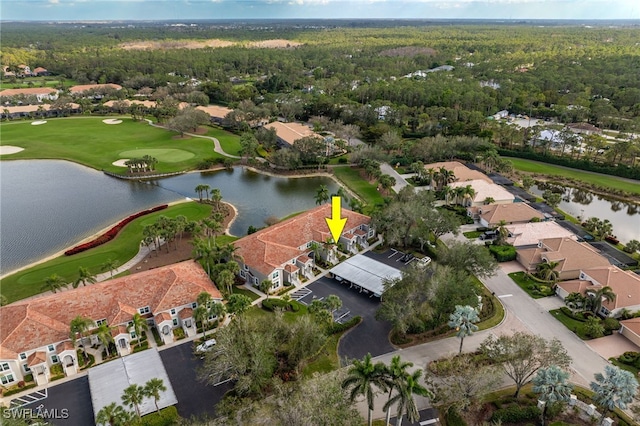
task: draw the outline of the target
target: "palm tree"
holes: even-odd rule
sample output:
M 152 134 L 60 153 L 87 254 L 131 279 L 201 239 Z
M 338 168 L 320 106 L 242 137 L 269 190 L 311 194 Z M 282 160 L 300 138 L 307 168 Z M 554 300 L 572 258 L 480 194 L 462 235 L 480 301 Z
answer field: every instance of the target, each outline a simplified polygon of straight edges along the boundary
M 114 402 L 102 408 L 97 414 L 96 419 L 96 423 L 100 425 L 117 426 L 123 426 L 131 420 L 131 416 L 130 412 L 126 411 L 121 405 L 118 405 Z
M 226 312 L 226 309 L 224 304 L 216 302 L 212 302 L 209 307 L 208 314 L 210 317 L 214 317 L 218 319 L 220 323 L 221 322 Z
M 203 192 L 208 191 L 210 187 L 208 185 L 202 184 L 200 184 L 195 187 L 195 191 L 198 195 L 199 197 L 199 201 L 202 201 L 202 196 Z
M 470 185 L 466 185 L 464 188 L 463 198 L 464 196 L 463 206 L 467 207 L 472 205 L 474 197 L 475 197 L 476 193 L 475 189 Z
M 156 407 L 157 412 L 159 413 L 158 401 L 160 398 L 160 392 L 165 392 L 167 389 L 163 382 L 163 380 L 158 378 L 153 378 L 146 382 L 144 387 L 144 391 L 146 396 L 154 399 L 154 403 Z
M 386 367 L 384 377 L 389 392 L 387 402 L 385 405 L 387 407 L 386 412 L 386 420 L 385 425 L 388 425 L 390 421 L 391 405 L 389 402 L 391 400 L 393 391 L 399 387 L 401 383 L 401 380 L 409 374 L 407 369 L 413 366 L 413 363 L 401 361 L 400 356 L 394 356 L 391 361 L 389 366 Z
M 557 281 L 559 277 L 559 273 L 555 269 L 559 264 L 559 262 L 550 261 L 552 262 L 543 262 L 537 265 L 536 270 L 537 268 L 536 274 L 539 278 L 546 281 L 553 282 Z
M 137 384 L 133 384 L 124 389 L 123 394 L 121 398 L 124 404 L 135 409 L 136 414 L 139 419 L 141 416 L 139 405 L 142 403 L 146 396 L 145 388 Z
M 419 413 L 415 402 L 414 395 L 429 397 L 433 396 L 430 391 L 419 383 L 420 378 L 422 377 L 423 371 L 419 369 L 410 374 L 407 374 L 399 380 L 397 388 L 398 393 L 386 403 L 383 409 L 389 409 L 391 405 L 397 403 L 397 418 L 396 425 L 401 426 L 405 413 L 410 422 L 417 422 L 419 419 Z
M 539 399 L 545 402 L 542 414 L 542 425 L 544 426 L 544 422 L 548 407 L 556 403 L 569 401 L 573 386 L 568 383 L 569 373 L 552 364 L 547 368 L 538 369 L 537 375 L 532 379 L 534 393 L 539 394 Z
M 214 204 L 214 207 L 216 211 L 220 211 L 222 197 L 221 192 L 219 188 L 213 188 L 211 191 L 211 199 Z
M 633 374 L 627 371 L 611 365 L 605 365 L 605 375 L 598 373 L 595 374 L 595 381 L 590 383 L 591 390 L 595 393 L 593 400 L 606 410 L 611 411 L 618 407 L 622 409 L 626 409 L 628 404 L 632 402 L 639 384 Z M 607 414 L 603 412 L 602 417 Z
M 98 327 L 97 336 L 98 338 L 105 348 L 107 353 L 107 357 L 110 357 L 110 353 L 109 348 L 110 344 L 114 341 L 111 331 L 113 330 L 105 322 Z
M 265 293 L 267 300 L 269 297 L 270 291 L 269 291 L 273 285 L 272 281 L 264 279 L 260 284 L 259 289 L 264 293 Z
M 132 327 L 136 336 L 137 340 L 136 347 L 140 344 L 142 336 L 142 332 L 148 329 L 148 325 L 145 318 L 142 317 L 139 313 L 135 313 L 132 318 L 131 323 L 132 323 L 131 327 Z
M 88 359 L 84 342 L 84 334 L 90 329 L 94 326 L 94 322 L 89 318 L 78 315 L 70 323 L 70 338 L 74 345 L 78 336 L 80 336 L 80 343 L 82 347 L 84 356 L 86 362 Z
M 613 302 L 615 300 L 616 296 L 611 287 L 607 286 L 600 288 L 596 290 L 588 289 L 585 293 L 592 299 L 591 304 L 591 309 L 594 314 L 598 314 L 602 307 L 603 299 L 609 302 Z
M 111 280 L 113 277 L 113 273 L 119 266 L 119 261 L 108 258 L 105 262 L 101 264 L 101 269 L 102 271 L 109 270 Z
M 342 389 L 350 389 L 350 398 L 352 402 L 361 395 L 366 398 L 368 409 L 368 425 L 372 426 L 372 414 L 374 407 L 374 401 L 375 395 L 374 386 L 386 392 L 387 387 L 384 378 L 385 365 L 381 363 L 377 363 L 374 365 L 371 361 L 371 354 L 369 353 L 361 360 L 354 360 L 353 365 L 349 368 L 347 377 L 342 381 Z
M 206 341 L 206 330 L 205 321 L 207 320 L 208 316 L 208 312 L 205 306 L 201 305 L 198 305 L 193 312 L 194 321 L 202 323 L 203 335 L 203 337 Z
M 330 200 L 329 193 L 329 191 L 326 185 L 320 185 L 320 186 L 317 191 L 315 197 L 315 201 L 317 205 L 320 205 Z
M 509 235 L 509 231 L 506 227 L 506 221 L 502 220 L 498 223 L 498 229 L 497 238 L 495 243 L 498 245 L 504 245 Z
M 327 296 L 323 301 L 325 305 L 333 317 L 334 312 L 342 307 L 342 301 L 337 295 L 333 294 Z
M 226 293 L 228 295 L 232 294 L 233 290 L 233 285 L 235 282 L 235 277 L 234 273 L 227 269 L 223 269 L 218 275 L 216 281 L 219 287 L 223 289 Z
M 67 288 L 68 284 L 65 279 L 54 273 L 46 278 L 41 290 L 46 291 L 50 291 L 53 293 L 55 293 L 63 288 Z
M 321 245 L 314 241 L 313 241 L 309 247 L 313 252 L 314 262 L 316 262 L 317 263 L 320 259 L 320 253 Z
M 477 309 L 471 306 L 467 305 L 466 306 L 456 305 L 455 310 L 450 316 L 450 320 L 448 323 L 449 327 L 457 331 L 456 335 L 460 340 L 459 354 L 461 353 L 463 345 L 464 338 L 473 334 L 479 328 L 473 323 L 479 322 L 480 320 Z
M 84 286 L 86 286 L 88 282 L 89 284 L 93 284 L 97 282 L 95 275 L 91 274 L 87 268 L 81 266 L 80 268 L 79 266 L 79 275 L 77 279 L 75 280 L 73 284 L 73 288 L 77 288 L 81 283 Z

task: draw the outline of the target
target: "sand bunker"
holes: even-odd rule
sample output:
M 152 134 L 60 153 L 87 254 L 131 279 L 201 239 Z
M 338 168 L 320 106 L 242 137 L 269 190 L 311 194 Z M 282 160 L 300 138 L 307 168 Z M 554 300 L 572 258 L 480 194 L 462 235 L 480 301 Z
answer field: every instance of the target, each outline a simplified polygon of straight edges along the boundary
M 171 40 L 149 41 L 134 41 L 120 44 L 120 47 L 125 50 L 156 50 L 179 49 L 192 49 L 215 48 L 225 47 L 234 45 L 237 43 L 231 41 L 216 39 L 210 39 L 206 40 Z
M 47 121 L 45 120 L 36 120 L 38 121 L 34 121 L 30 124 L 33 125 L 42 125 L 47 123 Z
M 112 163 L 112 165 L 120 167 L 129 167 L 124 163 L 130 160 L 128 159 L 120 159 Z
M 5 145 L 4 146 L 0 146 L 0 155 L 5 155 L 17 153 L 24 150 L 24 148 L 19 147 L 15 146 Z
M 249 43 L 249 47 L 260 48 L 286 48 L 297 47 L 303 44 L 298 42 L 282 39 L 272 39 L 270 40 L 266 40 Z
M 106 119 L 101 121 L 106 124 L 121 124 L 122 122 L 122 120 L 116 119 Z

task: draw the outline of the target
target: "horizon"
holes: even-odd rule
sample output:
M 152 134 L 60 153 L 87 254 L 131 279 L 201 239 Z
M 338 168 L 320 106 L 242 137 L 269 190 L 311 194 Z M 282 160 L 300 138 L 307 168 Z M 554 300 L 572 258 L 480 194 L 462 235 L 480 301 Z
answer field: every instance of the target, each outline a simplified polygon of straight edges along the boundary
M 614 3 L 602 0 L 354 0 L 134 0 L 4 0 L 0 6 L 2 22 L 64 22 L 91 21 L 99 22 L 122 21 L 140 22 L 198 20 L 350 20 L 357 19 L 372 20 L 492 20 L 536 20 L 604 21 L 613 20 L 631 21 L 640 19 L 640 5 L 634 0 L 619 0 Z

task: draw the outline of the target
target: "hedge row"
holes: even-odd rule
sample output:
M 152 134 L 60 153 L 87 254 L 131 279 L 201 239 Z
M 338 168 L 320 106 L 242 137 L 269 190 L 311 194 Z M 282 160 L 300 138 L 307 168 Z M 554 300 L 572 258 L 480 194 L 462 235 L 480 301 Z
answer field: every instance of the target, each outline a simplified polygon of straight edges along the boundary
M 491 417 L 491 421 L 494 422 L 515 423 L 538 419 L 541 415 L 540 409 L 536 406 L 529 406 L 525 407 L 515 406 L 505 408 L 496 410 Z
M 270 298 L 271 299 L 266 299 L 262 301 L 262 307 L 269 311 L 273 311 L 277 308 L 281 309 L 285 311 L 291 311 L 295 312 L 299 311 L 300 307 L 298 303 L 293 301 L 286 301 L 282 299 Z
M 180 417 L 175 406 L 171 406 L 160 410 L 160 413 L 154 412 L 137 419 L 135 419 L 132 423 L 133 426 L 168 426 L 178 424 Z
M 344 323 L 337 323 L 335 322 L 330 325 L 328 329 L 329 334 L 336 334 L 347 330 L 357 325 L 361 322 L 362 318 L 361 316 L 355 316 L 348 321 Z
M 150 214 L 167 208 L 169 206 L 165 204 L 146 210 L 134 214 L 126 218 L 95 239 L 67 250 L 64 254 L 68 256 L 83 252 L 92 248 L 96 247 L 112 240 L 119 232 L 125 226 L 132 221 L 142 216 Z
M 515 260 L 517 255 L 517 252 L 514 246 L 508 245 L 490 245 L 489 250 L 498 262 L 505 262 Z

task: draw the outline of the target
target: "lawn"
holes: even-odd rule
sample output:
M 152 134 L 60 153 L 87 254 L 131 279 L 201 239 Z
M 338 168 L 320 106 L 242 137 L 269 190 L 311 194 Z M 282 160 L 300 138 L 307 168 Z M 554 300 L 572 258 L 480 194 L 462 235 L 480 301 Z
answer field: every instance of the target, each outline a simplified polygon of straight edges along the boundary
M 517 158 L 508 158 L 512 163 L 515 170 L 542 174 L 559 176 L 579 180 L 591 184 L 608 187 L 619 190 L 636 194 L 640 194 L 640 184 L 631 182 L 617 177 L 600 174 L 596 174 L 585 171 L 575 169 L 565 168 L 553 165 L 535 161 Z
M 579 337 L 583 340 L 589 340 L 589 338 L 586 334 L 585 329 L 585 323 L 574 319 L 566 315 L 559 309 L 549 311 L 551 315 L 559 321 L 566 327 L 573 332 Z
M 79 163 L 98 170 L 105 170 L 115 173 L 125 173 L 127 168 L 112 165 L 116 160 L 125 159 L 135 156 L 141 157 L 146 154 L 156 156 L 159 160 L 155 170 L 160 173 L 194 169 L 199 162 L 206 158 L 221 158 L 222 156 L 213 151 L 213 141 L 203 138 L 174 139 L 175 132 L 149 126 L 146 122 L 136 122 L 127 117 L 122 117 L 123 123 L 116 125 L 109 125 L 102 122 L 105 117 L 74 117 L 61 119 L 47 119 L 46 125 L 32 126 L 29 121 L 14 122 L 0 125 L 2 136 L 2 145 L 12 145 L 26 148 L 21 152 L 2 157 L 2 159 L 63 159 Z M 235 152 L 234 139 L 239 146 L 238 137 L 221 130 L 211 129 L 231 151 Z
M 303 368 L 302 373 L 303 377 L 312 377 L 314 373 L 319 373 L 324 374 L 339 369 L 340 367 L 337 348 L 339 343 L 340 337 L 346 332 L 334 334 L 328 337 L 328 340 L 316 356 Z
M 471 239 L 475 239 L 480 237 L 483 233 L 484 232 L 476 231 L 470 231 L 466 232 L 463 232 L 463 234 L 466 238 Z
M 210 215 L 211 206 L 192 202 L 178 204 L 167 209 L 138 218 L 126 226 L 115 239 L 110 242 L 78 254 L 70 256 L 61 256 L 28 269 L 16 273 L 2 279 L 1 293 L 11 302 L 35 295 L 39 293 L 46 277 L 55 273 L 71 282 L 76 279 L 79 267 L 87 267 L 92 274 L 101 273 L 100 266 L 108 259 L 116 260 L 122 265 L 135 256 L 138 251 L 139 243 L 142 238 L 142 229 L 145 225 L 153 223 L 161 215 L 172 217 L 183 215 L 190 220 L 200 220 Z
M 236 135 L 232 133 L 226 131 L 217 127 L 209 127 L 206 136 L 214 137 L 219 140 L 222 148 L 226 153 L 231 155 L 240 156 L 241 146 L 239 142 L 240 138 Z
M 367 205 L 371 208 L 377 204 L 383 204 L 383 197 L 378 191 L 375 185 L 372 184 L 360 176 L 359 169 L 356 169 L 349 166 L 339 166 L 333 168 L 335 176 L 360 197 L 362 198 Z
M 526 276 L 524 272 L 516 272 L 508 274 L 510 278 L 532 298 L 537 299 L 549 296 L 553 294 L 550 286 L 544 283 L 539 282 L 532 279 Z
M 250 298 L 252 302 L 261 297 L 252 291 L 238 286 L 234 286 L 233 289 L 233 294 L 241 294 L 246 296 Z
M 0 90 L 9 89 L 28 88 L 35 87 L 33 88 L 44 87 L 51 87 L 56 88 L 62 84 L 66 87 L 70 87 L 78 84 L 76 81 L 67 79 L 60 80 L 59 78 L 50 76 L 43 76 L 41 77 L 29 77 L 22 79 L 18 79 L 14 82 L 10 82 L 7 78 L 0 81 Z

